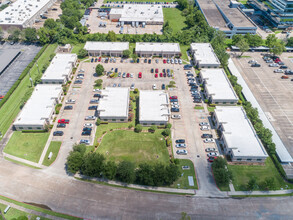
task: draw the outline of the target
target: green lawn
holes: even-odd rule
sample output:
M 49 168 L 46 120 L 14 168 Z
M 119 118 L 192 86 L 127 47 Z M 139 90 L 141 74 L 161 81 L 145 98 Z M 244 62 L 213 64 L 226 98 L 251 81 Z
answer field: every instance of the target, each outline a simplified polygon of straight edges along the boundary
M 195 173 L 194 166 L 191 160 L 185 159 L 180 159 L 179 167 L 180 169 L 180 173 L 183 174 L 179 179 L 172 184 L 171 187 L 175 188 L 186 189 L 198 189 L 196 177 Z M 193 176 L 193 178 L 195 186 L 190 186 L 189 187 L 188 176 Z M 182 166 L 188 166 L 191 168 L 188 170 L 184 170 L 183 171 Z M 180 184 L 179 186 L 177 185 Z
M 247 184 L 250 179 L 251 175 L 252 176 L 256 177 L 258 185 L 268 177 L 274 177 L 275 181 L 276 189 L 279 190 L 282 188 L 286 189 L 286 184 L 289 188 L 293 189 L 293 184 L 292 184 L 285 182 L 281 175 L 279 173 L 275 166 L 270 158 L 269 157 L 266 161 L 265 165 L 228 165 L 228 169 L 233 173 L 233 177 L 234 177 L 233 183 L 235 190 L 239 191 L 243 190 L 247 190 Z
M 208 106 L 207 108 L 209 112 L 214 112 L 214 111 L 216 107 L 212 107 Z
M 41 155 L 49 136 L 49 132 L 41 133 L 23 133 L 20 131 L 15 131 L 9 141 L 4 150 L 5 153 L 18 157 L 37 163 L 39 160 Z
M 8 157 L 4 157 L 5 160 L 18 164 L 29 167 L 35 169 L 41 169 L 41 168 L 34 166 L 31 165 L 26 163 L 20 162 L 21 161 L 14 160 Z
M 182 54 L 181 59 L 182 59 L 184 64 L 190 64 L 184 61 L 189 61 L 187 53 L 187 51 L 190 47 L 190 45 L 180 45 L 181 53 Z
M 59 150 L 61 146 L 62 142 L 58 141 L 52 141 L 50 144 L 43 162 L 43 165 L 48 166 L 50 166 L 55 160 L 56 159 L 59 152 Z M 54 153 L 53 154 L 53 155 L 49 161 L 48 157 L 50 152 Z
M 179 9 L 175 8 L 163 8 L 164 20 L 166 22 L 168 21 L 173 30 L 174 34 L 175 33 L 179 31 L 180 31 L 186 27 L 188 26 L 185 23 L 185 17 L 181 15 L 181 11 Z
M 74 44 L 72 49 L 71 53 L 73 53 L 77 54 L 80 49 L 84 48 L 85 43 L 80 43 L 78 44 Z
M 122 130 L 118 130 L 107 133 L 104 137 L 102 141 L 96 152 L 104 154 L 107 159 L 113 161 L 117 162 L 124 161 L 130 161 L 138 164 L 143 162 L 154 163 L 160 162 L 164 164 L 169 164 L 169 157 L 168 152 L 164 138 L 161 134 L 162 130 L 158 130 L 154 133 L 148 133 L 144 132 L 140 133 L 136 133 L 133 131 Z
M 4 105 L 1 107 L 0 112 L 0 130 L 2 133 L 4 135 L 15 118 L 19 112 L 23 97 L 25 96 L 26 92 L 30 89 L 30 85 L 29 74 L 27 74 L 27 75 L 22 81 Z M 50 58 L 50 54 L 54 53 L 55 50 L 57 46 L 56 44 L 52 44 L 47 47 L 47 48 L 41 56 L 38 61 L 39 69 L 41 70 L 43 66 L 49 59 Z M 32 80 L 36 78 L 38 74 L 38 71 L 36 65 L 34 65 L 30 72 L 31 74 Z
M 205 108 L 202 106 L 195 106 L 194 109 L 199 110 L 203 110 Z

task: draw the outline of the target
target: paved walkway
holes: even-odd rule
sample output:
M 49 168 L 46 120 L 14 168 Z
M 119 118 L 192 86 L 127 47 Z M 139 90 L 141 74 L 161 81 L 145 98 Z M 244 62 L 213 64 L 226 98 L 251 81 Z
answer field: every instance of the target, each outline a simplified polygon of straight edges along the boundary
M 9 154 L 7 154 L 3 152 L 3 156 L 9 158 L 13 160 L 18 161 L 22 163 L 23 163 L 33 166 L 40 168 L 45 168 L 47 167 L 40 164 L 27 160 L 26 160 L 22 158 L 17 157 Z
M 273 195 L 281 195 L 293 193 L 293 192 L 292 188 L 291 190 L 284 190 L 268 191 L 240 191 L 228 192 L 229 197 L 230 196 L 237 195 L 265 195 L 263 196 L 268 195 L 266 196 Z

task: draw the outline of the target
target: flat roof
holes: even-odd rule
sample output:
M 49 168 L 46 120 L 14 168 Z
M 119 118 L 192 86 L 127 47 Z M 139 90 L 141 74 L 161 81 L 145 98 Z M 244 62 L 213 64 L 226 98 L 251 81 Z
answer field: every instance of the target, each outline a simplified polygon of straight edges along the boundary
M 77 59 L 77 55 L 75 54 L 67 54 L 57 53 L 53 59 L 52 60 L 49 66 L 45 72 L 41 79 L 44 80 L 64 80 L 64 78 L 70 74 L 75 63 Z
M 35 88 L 35 89 L 30 98 L 24 106 L 19 115 L 16 119 L 14 123 L 14 125 L 38 125 L 42 126 L 44 124 L 45 120 L 49 118 L 50 114 L 54 111 L 56 100 L 61 95 L 62 91 L 62 86 L 60 85 L 46 84 L 38 84 Z
M 162 7 L 162 5 L 144 4 L 124 4 L 124 7 L 121 9 L 111 9 L 110 14 L 121 14 L 121 19 L 120 17 L 119 21 L 131 22 L 129 21 L 148 22 L 153 22 L 151 21 L 158 22 L 164 22 L 163 12 Z
M 195 60 L 199 62 L 199 64 L 216 64 L 220 65 L 220 62 L 213 49 L 213 48 L 210 43 L 192 43 L 191 46 L 192 51 L 194 51 L 194 56 Z
M 118 51 L 129 50 L 129 42 L 105 42 L 91 41 L 87 41 L 84 47 L 85 50 L 90 51 Z
M 223 69 L 202 69 L 200 73 L 202 77 L 206 82 L 205 87 L 209 95 L 212 96 L 212 99 L 217 100 L 238 100 L 238 97 L 235 92 L 226 74 Z
M 0 75 L 2 72 L 11 61 L 20 51 L 20 49 L 1 49 L 0 52 Z
M 26 21 L 30 19 L 37 13 L 41 10 L 42 10 L 44 6 L 50 2 L 52 1 L 50 0 L 18 0 L 13 3 L 9 4 L 9 6 L 2 11 L 0 13 L 0 25 L 24 25 Z
M 228 146 L 227 147 L 233 151 L 233 155 L 239 157 L 243 156 L 262 157 L 267 157 L 268 155 L 256 133 L 254 129 L 247 116 L 243 107 L 237 106 L 217 106 L 215 110 L 215 115 L 218 120 L 222 125 L 224 130 L 223 133 L 225 139 Z
M 161 52 L 180 53 L 181 52 L 180 47 L 178 43 L 161 43 L 143 42 L 137 42 L 136 44 L 135 51 L 138 52 L 143 52 L 147 51 L 148 52 L 152 52 L 156 51 Z
M 127 88 L 121 87 L 120 88 L 106 87 L 105 90 L 101 90 L 101 95 L 104 97 L 100 99 L 100 101 L 98 107 L 98 109 L 100 117 L 128 117 L 129 107 L 129 93 L 130 91 L 128 87 Z
M 165 91 L 161 90 L 140 90 L 139 103 L 139 121 L 162 121 L 167 122 L 169 118 L 170 113 L 168 103 L 169 105 L 169 100 L 168 95 Z

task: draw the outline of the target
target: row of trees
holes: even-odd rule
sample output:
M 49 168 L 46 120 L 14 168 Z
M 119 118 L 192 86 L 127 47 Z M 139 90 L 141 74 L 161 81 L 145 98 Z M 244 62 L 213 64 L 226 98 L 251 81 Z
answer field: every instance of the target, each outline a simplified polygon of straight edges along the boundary
M 19 30 L 21 29 L 14 27 L 12 27 L 7 30 L 8 34 L 8 40 L 16 42 L 21 40 L 23 41 L 30 42 L 34 42 L 38 41 L 37 34 L 37 32 L 35 28 L 27 28 L 23 30 Z M 0 28 L 0 41 L 3 40 L 4 34 L 4 33 L 1 27 Z
M 71 173 L 75 174 L 75 173 L 79 172 L 84 175 L 92 177 L 105 178 L 111 180 L 116 180 L 121 181 L 127 183 L 135 183 L 144 185 L 155 186 L 163 186 L 170 185 L 177 180 L 180 175 L 179 167 L 175 163 L 171 163 L 168 165 L 164 165 L 159 163 L 153 164 L 145 163 L 139 164 L 137 168 L 134 163 L 127 161 L 123 161 L 117 164 L 112 161 L 106 161 L 106 158 L 102 155 L 98 153 L 94 152 L 86 153 L 86 146 L 83 144 L 79 145 L 75 145 L 67 158 L 67 170 Z
M 233 178 L 233 177 L 232 173 L 228 170 L 227 166 L 227 162 L 226 159 L 222 158 L 223 157 L 219 157 L 215 159 L 212 165 L 212 168 L 215 180 L 218 185 L 223 186 L 228 185 L 229 183 Z

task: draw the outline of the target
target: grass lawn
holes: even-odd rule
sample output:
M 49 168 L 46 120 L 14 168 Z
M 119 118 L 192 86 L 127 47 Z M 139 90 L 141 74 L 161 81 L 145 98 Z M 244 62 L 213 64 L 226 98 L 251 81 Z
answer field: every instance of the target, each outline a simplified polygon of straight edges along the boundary
M 132 56 L 135 51 L 135 47 L 136 43 L 129 43 L 129 49 L 131 53 L 129 57 L 131 58 Z
M 9 141 L 4 150 L 5 153 L 18 157 L 37 163 L 39 160 L 41 155 L 49 136 L 49 132 L 41 133 L 23 133 L 20 131 L 15 131 Z
M 265 178 L 270 177 L 274 177 L 275 181 L 276 189 L 279 190 L 282 188 L 286 189 L 286 185 L 287 187 L 292 189 L 293 188 L 293 184 L 292 184 L 285 182 L 281 175 L 279 173 L 275 166 L 270 158 L 268 158 L 264 166 L 260 165 L 228 165 L 228 169 L 233 173 L 233 177 L 234 177 L 233 183 L 235 190 L 239 191 L 243 190 L 247 190 L 247 186 L 246 188 L 248 182 L 252 176 L 256 177 L 258 186 L 259 184 L 265 180 Z M 260 190 L 262 190 L 261 187 Z
M 5 160 L 18 164 L 25 166 L 27 166 L 31 168 L 37 169 L 41 169 L 41 168 L 34 166 L 33 166 L 29 164 L 25 163 L 15 160 L 12 159 L 7 157 L 4 157 Z
M 19 85 L 4 105 L 1 107 L 0 112 L 0 130 L 3 135 L 6 133 L 9 127 L 19 112 L 22 101 L 27 91 L 31 89 L 30 86 L 29 74 L 27 74 Z M 39 66 L 40 71 L 41 70 L 44 64 L 49 61 L 50 55 L 51 54 L 53 54 L 57 46 L 57 44 L 51 44 L 53 45 L 49 45 L 42 55 L 40 57 L 37 62 Z M 31 70 L 30 72 L 32 79 L 35 79 L 38 75 L 38 71 L 36 65 L 34 65 Z
M 186 27 L 188 26 L 185 23 L 185 17 L 181 15 L 181 11 L 179 9 L 175 8 L 163 8 L 164 20 L 166 22 L 168 21 L 170 25 L 170 26 L 173 30 L 174 33 L 176 33 L 179 31 L 180 31 Z
M 214 111 L 216 107 L 210 107 L 208 106 L 207 108 L 209 112 L 214 112 Z
M 186 189 L 198 189 L 195 172 L 194 167 L 194 166 L 191 160 L 185 159 L 180 159 L 179 167 L 180 169 L 180 173 L 183 174 L 179 179 L 172 184 L 171 187 L 175 188 Z M 196 186 L 189 186 L 188 177 L 189 176 L 193 176 L 194 184 Z M 182 166 L 188 166 L 191 168 L 188 170 L 184 170 L 183 171 Z M 180 186 L 177 185 L 180 184 Z
M 187 54 L 187 51 L 190 47 L 190 45 L 180 45 L 181 53 L 182 54 L 181 59 L 182 59 L 184 64 L 190 64 L 184 61 L 189 61 Z
M 80 43 L 78 44 L 74 44 L 72 49 L 71 53 L 76 53 L 77 54 L 80 49 L 84 48 L 85 43 Z
M 59 152 L 59 150 L 61 146 L 62 142 L 58 141 L 52 141 L 50 144 L 50 145 L 47 151 L 46 155 L 42 164 L 46 166 L 50 166 L 55 160 L 56 159 Z M 49 161 L 48 157 L 50 152 L 54 153 L 53 154 L 53 155 Z
M 203 110 L 205 108 L 202 106 L 195 106 L 194 109 L 199 110 Z
M 154 163 L 160 162 L 164 164 L 169 164 L 169 156 L 165 140 L 161 134 L 162 130 L 158 130 L 154 133 L 148 133 L 144 132 L 140 133 L 135 133 L 134 131 L 121 130 L 110 132 L 104 136 L 102 141 L 96 152 L 104 154 L 107 159 L 112 161 L 119 162 L 124 160 L 134 162 L 136 165 L 143 162 Z

